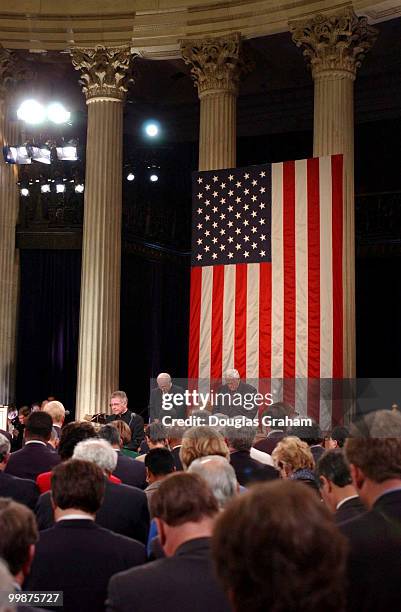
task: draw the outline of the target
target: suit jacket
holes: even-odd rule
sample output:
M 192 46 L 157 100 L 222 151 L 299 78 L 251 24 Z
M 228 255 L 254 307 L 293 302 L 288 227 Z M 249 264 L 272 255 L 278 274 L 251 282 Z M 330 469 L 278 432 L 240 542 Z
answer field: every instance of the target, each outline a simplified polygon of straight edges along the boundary
M 106 423 L 110 423 L 116 420 L 120 419 L 130 426 L 132 437 L 131 441 L 127 447 L 131 450 L 137 450 L 145 436 L 144 431 L 144 422 L 143 418 L 139 415 L 127 409 L 125 413 L 121 415 L 109 415 L 106 420 Z
M 0 497 L 9 497 L 15 501 L 24 504 L 34 511 L 39 495 L 39 490 L 36 484 L 32 480 L 19 478 L 0 471 Z
M 258 441 L 258 442 L 254 444 L 254 448 L 261 451 L 271 455 L 274 449 L 277 445 L 287 434 L 282 430 L 275 430 L 268 433 L 267 437 Z
M 348 558 L 348 612 L 369 612 L 394 611 L 400 609 L 401 557 L 401 489 L 383 495 L 376 501 L 371 510 L 355 518 L 340 525 L 340 529 L 349 540 L 350 550 Z
M 103 612 L 107 591 L 107 586 L 110 576 L 146 561 L 145 547 L 139 543 L 100 527 L 88 519 L 66 519 L 56 523 L 54 527 L 42 532 L 39 541 L 36 545 L 35 555 L 30 574 L 24 586 L 25 590 L 40 590 L 63 591 L 63 612 Z
M 229 612 L 230 606 L 214 574 L 210 550 L 210 538 L 198 538 L 186 542 L 178 548 L 174 556 L 157 560 L 140 567 L 113 576 L 109 584 L 108 595 L 106 606 L 107 612 L 153 612 L 157 610 L 168 612 L 188 611 L 195 612 Z
M 252 405 L 251 409 L 247 409 L 243 406 L 244 400 L 244 396 L 247 395 L 247 403 L 249 403 L 251 395 L 255 395 L 257 392 L 254 387 L 241 381 L 236 391 L 231 391 L 226 383 L 218 388 L 218 394 L 231 395 L 231 404 L 228 397 L 225 397 L 223 403 L 223 398 L 218 398 L 217 405 L 213 407 L 213 413 L 220 413 L 231 417 L 239 415 L 251 419 L 255 417 L 258 410 L 258 405 Z M 239 399 L 233 399 L 240 396 L 241 400 L 241 405 L 240 405 Z
M 106 480 L 105 496 L 102 504 L 96 516 L 96 523 L 100 526 L 122 535 L 135 539 L 146 544 L 149 530 L 149 514 L 146 494 L 139 489 L 122 484 L 116 484 Z M 44 530 L 53 526 L 54 522 L 53 512 L 51 504 L 50 491 L 40 496 L 35 510 L 39 530 Z
M 316 465 L 322 455 L 324 454 L 325 450 L 322 446 L 318 445 L 312 445 L 314 446 L 310 446 L 310 450 L 314 459 Z
M 336 511 L 334 516 L 336 524 L 339 524 L 359 516 L 367 511 L 366 507 L 364 505 L 358 495 L 356 497 L 349 499 L 342 504 Z
M 6 473 L 22 478 L 27 478 L 35 481 L 37 477 L 40 473 L 49 471 L 58 464 L 60 463 L 60 457 L 55 451 L 51 450 L 46 446 L 39 443 L 33 442 L 25 445 L 22 449 L 11 454 L 6 467 Z
M 180 450 L 182 445 L 179 445 L 172 449 L 171 452 L 172 453 L 176 471 L 183 471 L 183 467 L 180 458 Z
M 125 484 L 143 489 L 147 486 L 146 479 L 146 472 L 144 464 L 141 463 L 130 457 L 124 455 L 121 451 L 117 451 L 117 455 L 118 459 L 116 468 L 113 473 L 116 476 Z
M 246 486 L 254 482 L 269 481 L 279 477 L 278 471 L 273 467 L 262 463 L 251 458 L 249 451 L 235 451 L 230 454 L 230 462 L 235 471 L 237 479 L 240 485 Z
M 170 410 L 162 408 L 162 399 L 163 395 L 159 387 L 152 389 L 150 394 L 148 410 L 149 410 L 149 423 L 157 419 L 161 420 L 162 417 L 170 414 Z M 186 405 L 178 406 L 174 404 L 174 396 L 171 400 L 174 406 L 176 418 L 185 418 L 186 414 Z M 182 387 L 172 384 L 169 394 L 183 394 L 184 390 Z

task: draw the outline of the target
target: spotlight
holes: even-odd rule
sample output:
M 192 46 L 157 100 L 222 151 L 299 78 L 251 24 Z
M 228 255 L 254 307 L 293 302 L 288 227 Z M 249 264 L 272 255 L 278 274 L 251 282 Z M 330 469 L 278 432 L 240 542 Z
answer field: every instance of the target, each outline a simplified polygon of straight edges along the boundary
M 42 123 L 44 121 L 46 113 L 44 107 L 40 103 L 33 99 L 28 99 L 23 102 L 20 106 L 17 111 L 17 115 L 19 119 L 25 122 L 33 125 Z
M 64 193 L 65 191 L 65 185 L 61 183 L 57 183 L 59 184 L 56 184 L 56 193 Z
M 21 196 L 25 197 L 29 196 L 29 189 L 25 188 L 23 188 L 20 190 Z
M 151 121 L 147 123 L 146 123 L 144 127 L 144 131 L 148 137 L 152 138 L 156 137 L 159 133 L 160 129 L 158 123 L 154 122 L 155 121 Z
M 41 186 L 41 193 L 50 193 L 51 189 L 50 191 L 50 186 L 49 184 L 45 184 Z
M 129 181 L 133 181 L 135 179 L 135 175 L 131 172 L 127 175 L 127 180 Z
M 22 165 L 27 164 L 31 164 L 32 160 L 30 157 L 28 150 L 26 146 L 12 146 L 8 147 L 6 145 L 3 149 L 3 153 L 5 162 L 11 164 L 20 164 Z
M 61 147 L 56 147 L 57 155 L 58 159 L 61 161 L 76 161 L 78 160 L 77 153 L 77 149 L 76 145 L 70 144 L 68 144 Z
M 150 177 L 150 181 L 153 182 L 157 182 L 159 178 L 157 174 L 151 174 Z
M 49 105 L 47 109 L 47 118 L 52 122 L 58 124 L 62 124 L 68 122 L 70 118 L 71 114 L 70 112 L 66 110 L 62 104 L 58 102 L 54 102 Z
M 84 189 L 84 185 L 82 184 L 77 184 L 75 187 L 75 192 L 78 193 L 83 193 Z
M 33 160 L 42 163 L 46 164 L 50 164 L 51 162 L 51 152 L 49 148 L 50 147 L 44 146 L 39 147 L 37 146 L 32 146 L 31 149 L 31 155 Z

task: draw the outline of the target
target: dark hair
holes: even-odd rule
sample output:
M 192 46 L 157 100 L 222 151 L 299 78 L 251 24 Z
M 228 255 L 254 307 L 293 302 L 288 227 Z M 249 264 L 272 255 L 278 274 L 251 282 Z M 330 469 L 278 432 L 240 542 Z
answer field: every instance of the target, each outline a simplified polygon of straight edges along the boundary
M 334 523 L 330 514 L 313 491 L 301 484 L 291 481 L 277 481 L 256 486 L 246 494 L 234 498 L 218 518 L 212 540 L 212 549 L 218 575 L 226 592 L 230 592 L 236 612 L 265 612 L 271 610 L 282 612 L 293 610 L 300 612 L 341 612 L 344 608 L 344 593 L 346 554 L 346 541 Z
M 218 504 L 212 492 L 204 480 L 196 474 L 184 472 L 177 473 L 168 475 L 162 482 L 151 498 L 150 507 L 151 516 L 161 519 L 170 526 L 178 526 L 188 522 L 198 522 L 206 517 L 214 517 L 218 510 Z
M 45 412 L 41 411 L 37 411 L 30 414 L 26 421 L 25 426 L 25 437 L 28 439 L 38 439 L 46 442 L 50 439 L 53 426 L 53 422 L 51 416 Z
M 98 436 L 93 426 L 90 422 L 82 421 L 84 422 L 77 421 L 73 421 L 64 426 L 61 431 L 60 440 L 58 450 L 61 459 L 64 461 L 72 457 L 75 446 L 80 442 L 89 438 L 94 438 Z
M 24 417 L 28 417 L 31 413 L 31 408 L 28 406 L 21 406 L 18 411 L 18 415 L 23 415 Z
M 99 437 L 108 441 L 112 446 L 116 445 L 120 447 L 121 443 L 121 437 L 119 431 L 114 427 L 110 424 L 106 424 L 101 427 L 98 433 Z
M 330 436 L 333 440 L 337 441 L 338 447 L 342 448 L 344 445 L 346 440 L 349 436 L 349 431 L 347 427 L 343 426 L 335 426 L 332 431 Z
M 75 508 L 93 514 L 97 512 L 103 500 L 105 488 L 105 478 L 102 470 L 94 463 L 77 459 L 71 459 L 60 464 L 53 469 L 51 483 L 51 493 L 54 504 L 58 507 L 63 510 L 70 508 Z
M 8 498 L 0 498 L 0 556 L 8 563 L 10 571 L 14 576 L 19 573 L 28 559 L 29 553 L 29 547 L 37 542 L 38 538 L 38 531 L 34 514 L 29 508 Z
M 291 416 L 294 411 L 293 407 L 289 404 L 284 402 L 277 402 L 263 409 L 260 417 L 270 417 L 272 428 L 279 426 L 274 422 L 277 420 L 284 420 L 286 416 Z M 280 429 L 284 429 L 282 425 L 280 425 Z
M 250 426 L 246 426 L 238 427 L 230 426 L 225 428 L 225 437 L 228 443 L 231 447 L 237 451 L 250 451 L 254 441 L 257 431 L 256 427 Z
M 316 476 L 319 483 L 320 481 L 320 477 L 323 476 L 335 485 L 339 487 L 344 487 L 352 483 L 349 465 L 342 449 L 332 449 L 325 452 L 318 461 L 316 468 Z
M 170 444 L 170 446 L 173 441 L 182 441 L 182 439 L 188 427 L 178 425 L 174 423 L 172 425 L 166 426 L 166 433 Z
M 319 444 L 323 441 L 324 437 L 322 433 L 321 429 L 318 423 L 314 421 L 312 421 L 311 425 L 302 425 L 290 427 L 287 432 L 287 436 L 294 436 L 299 438 L 310 446 Z
M 171 452 L 166 448 L 156 448 L 149 450 L 145 457 L 145 465 L 152 474 L 156 476 L 166 475 L 173 472 L 175 468 L 174 458 Z
M 146 431 L 146 435 L 152 443 L 164 442 L 167 438 L 167 434 L 166 430 L 162 424 L 157 422 L 153 422 L 148 425 Z

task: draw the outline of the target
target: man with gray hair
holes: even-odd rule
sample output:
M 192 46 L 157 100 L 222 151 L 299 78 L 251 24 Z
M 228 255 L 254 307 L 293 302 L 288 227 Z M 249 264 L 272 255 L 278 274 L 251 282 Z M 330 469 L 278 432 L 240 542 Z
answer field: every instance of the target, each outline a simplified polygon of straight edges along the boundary
M 124 421 L 130 428 L 132 436 L 131 441 L 127 447 L 131 450 L 137 451 L 144 437 L 144 420 L 140 415 L 128 409 L 128 397 L 124 391 L 118 390 L 111 394 L 109 406 L 113 413 L 107 417 L 106 422 L 110 423 L 119 419 Z
M 228 501 L 239 492 L 239 486 L 234 469 L 224 457 L 216 455 L 212 455 L 193 460 L 187 472 L 199 474 L 207 483 L 214 495 L 218 503 L 220 510 L 223 510 Z
M 94 463 L 104 471 L 105 481 L 105 491 L 103 503 L 96 514 L 96 523 L 103 527 L 145 543 L 147 539 L 149 526 L 149 515 L 146 494 L 138 488 L 122 484 L 117 484 L 109 479 L 117 464 L 117 454 L 111 445 L 104 439 L 91 438 L 78 443 L 74 449 L 73 458 L 83 460 Z M 41 495 L 37 506 L 37 522 L 40 530 L 47 529 L 53 525 L 53 514 L 51 505 L 50 492 Z
M 245 426 L 241 427 L 227 427 L 225 431 L 226 441 L 230 450 L 230 462 L 235 471 L 237 479 L 240 485 L 247 486 L 255 482 L 267 481 L 275 479 L 279 477 L 277 470 L 273 467 L 262 463 L 252 458 L 250 454 L 256 434 L 256 428 L 251 426 Z
M 17 477 L 10 474 L 5 473 L 5 469 L 10 455 L 10 442 L 4 435 L 0 434 L 0 497 L 7 497 L 27 506 L 33 510 L 35 508 L 39 495 L 39 490 L 35 482 L 31 480 Z
M 61 433 L 61 429 L 63 425 L 65 419 L 66 413 L 65 409 L 62 403 L 56 400 L 52 400 L 47 403 L 43 410 L 45 412 L 49 414 L 52 418 L 53 423 L 53 427 L 56 431 L 58 439 Z
M 243 416 L 250 419 L 254 418 L 257 412 L 258 407 L 253 400 L 254 396 L 257 392 L 255 387 L 242 381 L 238 370 L 232 368 L 225 371 L 225 384 L 219 387 L 213 412 L 221 413 L 231 417 L 238 416 Z
M 148 408 L 149 412 L 149 423 L 156 420 L 161 420 L 165 416 L 170 414 L 171 409 L 163 406 L 163 398 L 165 395 L 174 410 L 176 418 L 185 418 L 186 414 L 186 408 L 183 397 L 179 399 L 179 396 L 183 396 L 184 392 L 183 388 L 177 385 L 173 384 L 170 374 L 166 373 L 160 373 L 156 378 L 157 387 L 153 388 L 150 393 L 149 404 Z

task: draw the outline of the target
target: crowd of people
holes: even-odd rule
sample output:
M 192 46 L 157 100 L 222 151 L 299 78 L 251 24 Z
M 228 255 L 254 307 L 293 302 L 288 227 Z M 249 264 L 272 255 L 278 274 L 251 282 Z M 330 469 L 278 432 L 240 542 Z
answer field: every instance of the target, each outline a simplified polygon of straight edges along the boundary
M 110 398 L 111 415 L 102 423 L 67 421 L 64 406 L 54 398 L 32 410 L 22 409 L 8 431 L 0 431 L 0 612 L 29 609 L 34 605 L 69 612 L 141 612 L 168 611 L 209 612 L 392 612 L 400 608 L 401 550 L 401 412 L 392 410 L 372 412 L 349 425 L 322 432 L 317 422 L 303 427 L 245 426 L 210 425 L 209 410 L 195 411 L 202 423 L 193 427 L 175 423 L 167 427 L 155 417 L 147 426 L 141 417 L 129 409 L 126 393 L 117 390 Z M 262 410 L 277 423 L 293 412 L 292 407 L 280 402 Z M 55 593 L 53 599 L 32 599 L 33 594 Z M 62 593 L 62 608 L 54 598 Z M 158 398 L 152 398 L 154 415 Z

